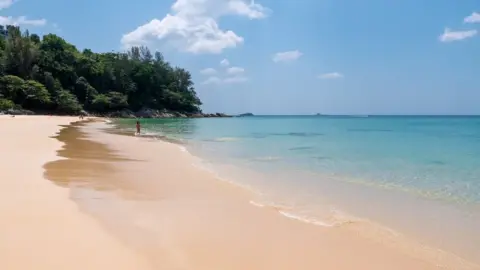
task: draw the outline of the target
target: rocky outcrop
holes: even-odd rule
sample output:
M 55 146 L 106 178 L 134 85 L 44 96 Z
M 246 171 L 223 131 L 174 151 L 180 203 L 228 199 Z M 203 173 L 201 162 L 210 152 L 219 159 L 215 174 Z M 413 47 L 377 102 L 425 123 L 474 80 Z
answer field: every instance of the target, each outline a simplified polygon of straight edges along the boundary
M 135 118 L 135 113 L 130 110 L 126 109 L 122 109 L 124 110 L 109 113 L 108 116 L 108 117 L 113 118 Z
M 117 118 L 218 118 L 233 117 L 223 113 L 211 113 L 207 114 L 201 113 L 190 113 L 174 112 L 166 110 L 160 110 L 152 109 L 145 107 L 140 110 L 136 112 L 126 109 L 121 110 L 107 113 L 104 114 L 100 113 L 90 113 L 84 110 L 80 111 L 77 115 L 90 116 L 100 117 Z M 21 115 L 32 115 L 36 113 L 28 110 L 20 109 L 10 109 L 6 111 L 0 111 L 0 114 Z M 51 112 L 36 112 L 39 114 L 51 114 Z
M 231 117 L 231 116 L 221 113 L 208 114 L 198 113 L 192 114 L 177 112 L 173 112 L 165 110 L 158 110 L 147 108 L 145 107 L 140 110 L 134 114 L 134 117 L 143 118 L 189 118 L 222 117 Z M 126 118 L 130 118 L 128 117 L 123 117 Z
M 84 110 L 81 110 L 79 113 L 79 115 L 84 116 L 90 116 L 90 114 Z
M 157 110 L 144 107 L 133 115 L 136 117 L 141 118 L 168 118 L 183 117 L 181 116 L 186 117 L 186 116 L 180 113 L 176 112 L 171 112 L 164 110 Z
M 222 113 L 213 113 L 209 114 L 202 114 L 202 117 L 209 118 L 225 118 L 230 117 L 232 116 Z
M 147 108 L 142 108 L 142 109 L 135 113 L 135 117 L 144 118 L 154 118 L 158 115 L 158 111 L 156 110 L 151 109 Z
M 14 115 L 34 115 L 35 113 L 33 111 L 21 109 L 10 109 L 6 111 L 4 111 L 5 114 Z

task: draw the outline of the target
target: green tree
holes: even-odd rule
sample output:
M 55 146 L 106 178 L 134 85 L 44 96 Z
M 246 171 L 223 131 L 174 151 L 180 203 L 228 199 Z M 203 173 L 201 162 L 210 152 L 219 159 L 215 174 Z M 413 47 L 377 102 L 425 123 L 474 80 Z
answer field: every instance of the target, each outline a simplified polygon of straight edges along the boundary
M 43 83 L 50 94 L 51 97 L 53 97 L 57 96 L 58 92 L 62 90 L 63 90 L 61 84 L 58 79 L 55 79 L 50 72 L 44 72 L 43 77 L 41 81 Z
M 95 88 L 92 87 L 84 77 L 79 77 L 76 82 L 75 87 L 75 92 L 74 92 L 78 99 L 80 103 L 86 105 L 84 106 L 89 106 L 93 100 L 94 98 L 98 93 Z
M 27 31 L 22 35 L 19 28 L 13 28 L 11 27 L 8 34 L 8 38 L 6 39 L 4 53 L 4 62 L 5 70 L 7 74 L 16 75 L 23 78 L 31 78 L 32 73 L 32 69 L 38 58 L 39 53 L 38 46 L 30 39 L 30 35 L 28 31 Z
M 0 93 L 3 98 L 8 99 L 15 102 L 21 98 L 23 94 L 23 89 L 25 82 L 22 78 L 12 75 L 7 75 L 0 78 Z
M 109 101 L 110 105 L 109 109 L 112 110 L 120 110 L 128 107 L 128 105 L 127 96 L 121 93 L 117 92 L 110 92 L 107 94 Z
M 33 80 L 29 80 L 24 83 L 23 88 L 23 94 L 22 96 L 23 100 L 19 103 L 22 107 L 30 109 L 39 108 L 46 108 L 51 105 L 50 95 L 48 91 L 43 84 Z
M 91 106 L 92 109 L 99 112 L 105 112 L 109 111 L 110 107 L 110 98 L 107 96 L 103 94 L 98 94 L 93 100 Z
M 36 34 L 32 34 L 31 36 L 30 34 L 30 39 L 33 43 L 37 45 L 40 44 L 41 41 L 39 36 Z
M 75 66 L 78 53 L 77 49 L 71 44 L 70 44 L 60 37 L 53 34 L 49 34 L 44 36 L 40 46 L 39 66 L 45 71 L 49 72 L 65 86 L 73 86 L 77 79 L 77 75 L 75 71 Z
M 14 108 L 15 105 L 11 100 L 0 98 L 0 110 L 6 110 Z
M 82 109 L 82 107 L 78 102 L 78 101 L 75 95 L 74 95 L 68 91 L 64 90 L 59 90 L 56 97 L 57 110 L 62 113 L 71 114 L 75 114 L 79 113 Z
M 27 31 L 22 33 L 21 28 L 14 26 L 0 27 L 0 97 L 33 110 L 42 110 L 49 109 L 64 113 L 75 113 L 84 108 L 92 111 L 104 113 L 127 108 L 135 111 L 145 107 L 153 109 L 165 109 L 187 113 L 196 113 L 200 112 L 201 101 L 196 94 L 191 75 L 187 70 L 173 66 L 165 60 L 161 52 L 152 52 L 146 47 L 133 47 L 125 52 L 96 53 L 87 48 L 81 52 L 73 45 L 57 35 L 49 34 L 40 37 Z

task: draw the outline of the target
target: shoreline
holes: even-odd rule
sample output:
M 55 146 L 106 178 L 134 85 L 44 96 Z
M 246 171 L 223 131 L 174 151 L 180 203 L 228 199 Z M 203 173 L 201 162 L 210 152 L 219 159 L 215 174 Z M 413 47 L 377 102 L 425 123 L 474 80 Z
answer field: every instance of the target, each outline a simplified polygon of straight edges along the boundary
M 133 193 L 148 193 L 147 206 L 141 196 L 145 195 L 112 199 L 112 201 L 130 199 L 129 206 L 139 211 L 135 213 L 123 213 L 123 219 L 130 219 L 132 224 L 122 224 L 123 228 L 115 228 L 118 237 L 140 249 L 160 267 L 169 261 L 172 267 L 178 267 L 188 261 L 193 264 L 184 269 L 232 269 L 233 264 L 238 265 L 238 269 L 294 269 L 300 265 L 302 269 L 317 269 L 321 267 L 329 269 L 357 269 L 361 266 L 368 269 L 382 269 L 387 265 L 387 269 L 479 269 L 477 266 L 443 252 L 425 251 L 425 246 L 419 246 L 414 251 L 410 245 L 385 244 L 385 239 L 379 239 L 373 230 L 369 237 L 359 236 L 358 225 L 335 228 L 324 228 L 302 222 L 269 207 L 255 207 L 252 203 L 252 195 L 247 191 L 216 179 L 215 175 L 192 166 L 194 156 L 180 150 L 178 145 L 162 141 L 152 142 L 145 138 L 115 135 L 101 131 L 105 126 L 102 122 L 82 127 L 89 140 L 99 142 L 124 158 L 128 157 L 139 162 L 125 162 L 116 160 L 111 162 L 116 171 L 115 177 L 102 176 L 105 179 L 127 183 L 119 193 L 132 193 L 132 185 L 137 189 Z M 110 226 L 120 220 L 97 213 L 97 217 Z M 158 248 L 159 243 L 153 240 L 161 235 L 172 240 Z M 156 261 L 156 251 L 167 257 L 161 262 Z M 257 240 L 247 241 L 238 237 L 240 233 Z M 147 236 L 151 239 L 144 243 L 135 238 Z M 210 248 L 211 252 L 199 252 L 197 248 Z M 353 260 L 347 263 L 342 260 L 346 255 Z M 159 181 L 159 176 L 165 176 L 169 179 Z M 265 255 L 261 264 L 258 260 L 261 255 Z M 233 257 L 226 249 L 239 255 Z M 198 221 L 195 217 L 202 219 L 208 217 L 206 221 Z M 236 220 L 240 224 L 232 224 L 232 220 Z M 214 232 L 224 230 L 223 235 Z M 210 244 L 211 238 L 218 240 Z M 207 239 L 202 234 L 211 235 Z M 303 252 L 298 252 L 303 249 L 309 249 Z M 158 241 L 165 242 L 161 237 Z M 172 256 L 172 246 L 175 251 Z M 165 159 L 162 155 L 170 157 Z
M 384 216 L 367 217 L 358 207 L 351 209 L 342 204 L 340 208 L 330 209 L 332 216 L 317 215 L 303 214 L 302 209 L 296 209 L 295 200 L 293 205 L 281 197 L 269 198 L 258 198 L 248 201 L 253 206 L 263 208 L 268 211 L 276 212 L 277 214 L 289 219 L 318 226 L 333 228 L 338 227 L 348 227 L 348 229 L 372 240 L 383 242 L 404 252 L 411 255 L 413 249 L 422 255 L 416 254 L 423 258 L 428 257 L 430 262 L 440 262 L 455 261 L 461 264 L 469 265 L 475 269 L 480 269 L 475 253 L 477 249 L 470 245 L 475 241 L 463 242 L 464 246 L 458 246 L 459 242 L 444 242 L 445 238 L 430 238 L 436 234 L 426 236 L 422 234 L 427 227 L 420 229 L 413 229 L 408 222 L 397 218 L 390 220 Z M 254 193 L 263 197 L 263 191 L 268 192 L 265 186 L 261 187 L 248 180 L 252 186 L 245 182 L 240 178 L 252 178 L 257 179 L 264 175 L 246 174 L 243 169 L 236 168 L 232 171 L 229 167 L 225 170 L 216 166 L 209 166 L 205 167 L 202 163 L 203 157 L 188 152 L 193 156 L 195 166 L 212 174 L 219 180 Z M 188 151 L 187 143 L 173 139 L 165 140 L 165 136 L 155 135 L 141 136 L 141 139 L 149 140 L 153 138 L 163 142 L 172 143 L 181 147 L 182 151 Z M 125 131 L 125 127 L 113 125 L 108 133 L 134 137 L 131 133 Z M 371 196 L 378 196 L 383 200 L 387 195 L 380 190 L 369 190 L 367 194 Z M 397 191 L 394 195 L 400 199 L 412 199 L 407 205 L 415 207 L 415 203 L 419 203 L 416 198 L 401 198 L 405 196 Z M 446 214 L 451 218 L 455 218 L 455 213 L 450 212 L 457 205 L 449 206 Z M 453 226 L 452 232 L 448 232 L 452 236 L 458 234 Z M 438 230 L 436 224 L 428 224 L 434 227 L 429 229 Z M 417 207 L 425 208 L 425 201 Z M 341 179 L 342 185 L 350 182 Z M 440 207 L 444 208 L 443 201 L 439 201 Z M 437 200 L 433 202 L 427 201 L 427 205 L 431 203 L 436 204 Z M 408 219 L 412 216 L 401 216 Z M 360 186 L 362 190 L 367 186 Z M 456 270 L 461 267 L 452 267 Z M 236 175 L 233 179 L 231 174 Z M 421 217 L 426 219 L 427 222 L 428 217 Z M 412 194 L 405 194 L 406 197 Z M 228 166 L 237 167 L 237 165 Z
M 194 269 L 198 270 L 225 269 L 239 270 L 250 269 L 313 269 L 480 269 L 478 265 L 466 261 L 450 253 L 427 247 L 388 230 L 368 223 L 356 222 L 332 227 L 310 224 L 282 212 L 282 208 L 256 204 L 255 197 L 251 191 L 218 178 L 213 172 L 195 166 L 197 158 L 186 151 L 180 145 L 150 138 L 117 135 L 106 131 L 107 126 L 103 119 L 89 122 L 70 117 L 21 116 L 13 118 L 0 115 L 0 123 L 8 129 L 0 142 L 2 149 L 12 154 L 3 157 L 0 173 L 1 211 L 7 214 L 2 216 L 0 227 L 7 237 L 0 239 L 0 269 Z
M 331 227 L 347 224 L 352 228 L 354 223 L 370 224 L 362 231 L 369 230 L 373 227 L 388 234 L 403 235 L 425 247 L 442 250 L 446 253 L 455 254 L 465 260 L 479 264 L 478 256 L 480 251 L 476 231 L 480 220 L 476 206 L 463 204 L 460 200 L 454 200 L 450 197 L 435 197 L 435 193 L 412 187 L 378 183 L 372 178 L 361 178 L 356 175 L 340 174 L 333 175 L 299 166 L 295 159 L 287 156 L 263 156 L 257 153 L 260 158 L 227 156 L 222 151 L 244 142 L 243 147 L 250 148 L 243 136 L 228 136 L 208 134 L 187 135 L 193 130 L 188 130 L 189 126 L 202 125 L 203 121 L 188 120 L 182 124 L 172 124 L 166 121 L 157 121 L 158 128 L 146 122 L 141 138 L 147 140 L 156 139 L 179 144 L 195 157 L 195 165 L 212 173 L 222 180 L 254 192 L 258 197 L 252 201 L 254 205 L 263 205 L 270 209 L 276 209 L 282 215 L 305 222 Z M 108 133 L 133 136 L 135 126 L 125 121 L 112 121 Z M 188 131 L 186 136 L 177 135 L 172 127 L 178 126 Z M 173 140 L 164 138 L 173 134 Z M 220 154 L 216 153 L 210 149 L 218 149 Z M 239 152 L 230 151 L 235 154 Z
M 6 116 L 0 116 L 0 122 L 4 129 L 0 143 L 3 154 L 0 164 L 0 211 L 2 215 L 0 219 L 0 229 L 2 233 L 0 240 L 0 268 L 12 270 L 31 269 L 126 269 L 152 269 L 143 257 L 120 242 L 99 226 L 98 221 L 79 211 L 77 205 L 70 199 L 70 190 L 55 186 L 43 177 L 43 163 L 58 159 L 56 152 L 62 147 L 62 143 L 52 138 L 60 129 L 60 125 L 68 125 L 79 118 L 70 117 L 20 116 L 13 118 Z
M 192 113 L 176 111 L 160 110 L 145 108 L 136 112 L 126 109 L 104 113 L 93 113 L 85 111 L 82 111 L 76 114 L 66 114 L 55 111 L 34 111 L 23 109 L 16 109 L 0 110 L 0 116 L 45 116 L 68 117 L 77 117 L 82 116 L 94 118 L 131 119 L 165 119 L 188 118 L 224 118 L 241 117 L 241 115 L 236 116 L 218 112 L 216 113 L 205 113 L 201 112 L 197 113 Z
M 328 151 L 329 147 L 333 148 L 348 145 L 345 141 L 335 144 L 335 140 L 328 136 L 318 139 L 325 142 L 318 144 L 315 152 L 311 151 L 315 146 L 314 138 L 296 142 L 277 140 L 277 134 L 283 133 L 269 129 L 261 131 L 250 124 L 233 119 L 228 121 L 217 121 L 189 120 L 144 122 L 144 132 L 149 137 L 155 135 L 167 135 L 182 141 L 182 145 L 197 159 L 196 165 L 208 170 L 222 180 L 253 191 L 258 196 L 253 202 L 265 205 L 270 209 L 278 209 L 290 217 L 327 226 L 349 223 L 369 223 L 368 230 L 374 227 L 387 233 L 401 234 L 422 245 L 461 257 L 466 260 L 480 264 L 479 238 L 476 231 L 480 223 L 478 207 L 473 200 L 471 205 L 457 199 L 454 195 L 475 196 L 476 184 L 472 182 L 475 170 L 468 176 L 468 167 L 454 175 L 457 167 L 451 165 L 462 159 L 462 153 L 455 153 L 445 160 L 445 164 L 433 163 L 437 160 L 444 160 L 445 156 L 432 156 L 438 149 L 431 149 L 418 166 L 409 162 L 417 160 L 414 154 L 410 157 L 403 156 L 407 171 L 402 166 L 402 162 L 370 163 L 373 174 L 368 175 L 359 170 L 357 174 L 352 174 L 348 162 Z M 134 130 L 134 121 L 112 121 L 113 126 L 122 130 Z M 294 146 L 311 146 L 300 159 L 295 151 L 290 151 Z M 400 166 L 391 167 L 391 175 L 382 174 L 388 178 L 376 178 L 376 173 L 396 163 Z M 225 127 L 244 127 L 252 133 L 248 134 L 238 131 L 223 131 Z M 315 158 L 306 159 L 307 155 L 314 156 L 318 155 L 328 157 L 317 163 L 318 167 L 314 168 Z M 336 166 L 337 174 L 329 171 L 337 162 L 346 166 Z M 462 184 L 464 179 L 470 179 L 471 189 Z M 364 161 L 350 162 L 359 169 Z M 399 154 L 398 152 L 384 153 L 385 157 Z M 275 144 L 283 151 L 275 149 Z M 404 186 L 400 180 L 404 176 Z M 291 128 L 287 132 L 295 132 Z

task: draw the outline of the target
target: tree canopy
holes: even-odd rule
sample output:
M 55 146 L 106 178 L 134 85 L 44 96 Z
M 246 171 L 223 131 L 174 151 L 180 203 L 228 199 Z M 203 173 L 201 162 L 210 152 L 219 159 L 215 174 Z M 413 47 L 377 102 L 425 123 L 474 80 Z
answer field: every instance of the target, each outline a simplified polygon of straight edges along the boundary
M 0 27 L 0 109 L 15 107 L 33 110 L 38 110 L 74 114 L 84 110 L 93 112 L 104 113 L 126 109 L 135 111 L 145 108 L 174 111 L 185 113 L 199 113 L 201 102 L 196 94 L 190 73 L 186 70 L 169 64 L 160 52 L 153 53 L 146 47 L 133 47 L 125 52 L 95 53 L 88 49 L 81 51 L 57 35 L 47 34 L 41 38 L 35 34 L 30 34 L 27 30 L 23 32 L 15 26 Z

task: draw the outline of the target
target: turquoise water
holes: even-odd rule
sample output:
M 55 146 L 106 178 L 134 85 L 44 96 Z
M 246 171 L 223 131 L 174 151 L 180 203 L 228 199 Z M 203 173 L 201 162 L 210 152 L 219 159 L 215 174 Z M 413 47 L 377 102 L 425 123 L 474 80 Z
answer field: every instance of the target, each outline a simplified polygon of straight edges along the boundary
M 466 203 L 480 203 L 480 117 L 339 117 L 281 116 L 210 119 L 142 120 L 144 132 L 164 135 L 185 141 L 192 151 L 214 161 L 230 161 L 268 169 L 298 169 L 325 174 L 331 174 L 369 183 L 406 189 L 443 199 Z M 131 124 L 124 120 L 123 124 Z
M 323 116 L 259 116 L 239 118 L 180 119 L 141 119 L 144 134 L 167 136 L 181 141 L 191 153 L 202 158 L 205 166 L 216 171 L 230 180 L 258 191 L 263 197 L 259 198 L 259 204 L 276 203 L 290 209 L 295 207 L 298 215 L 314 217 L 329 224 L 338 218 L 338 213 L 347 212 L 357 217 L 377 220 L 394 228 L 399 227 L 440 243 L 448 242 L 458 248 L 467 250 L 473 256 L 480 256 L 480 237 L 472 237 L 480 226 L 479 210 L 480 196 L 480 117 L 447 116 L 443 117 L 398 116 L 343 117 Z M 119 120 L 118 124 L 121 129 L 134 130 L 134 120 Z

